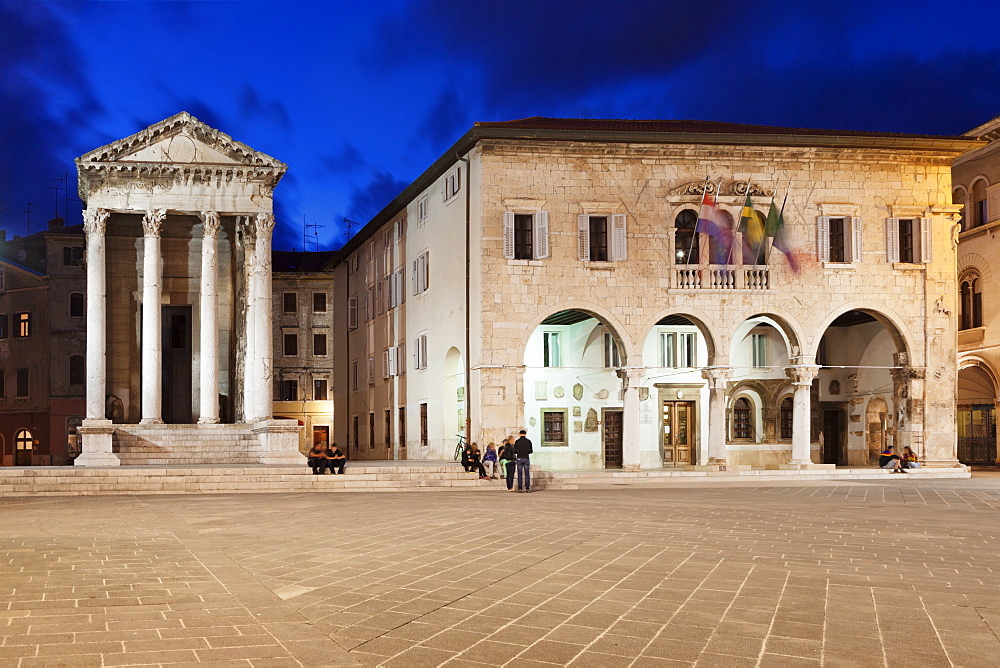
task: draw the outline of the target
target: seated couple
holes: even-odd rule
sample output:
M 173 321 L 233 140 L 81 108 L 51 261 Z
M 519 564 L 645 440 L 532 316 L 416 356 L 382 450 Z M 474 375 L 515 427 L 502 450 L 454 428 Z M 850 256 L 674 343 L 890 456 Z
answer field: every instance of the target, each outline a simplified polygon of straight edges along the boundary
M 331 447 L 327 448 L 324 443 L 320 442 L 315 444 L 308 454 L 308 464 L 312 469 L 313 474 L 323 474 L 327 468 L 332 474 L 344 474 L 344 468 L 346 461 L 346 457 L 334 442 Z
M 909 446 L 904 446 L 903 454 L 899 455 L 894 452 L 894 446 L 888 445 L 882 452 L 879 459 L 879 464 L 880 468 L 889 470 L 893 473 L 902 473 L 909 469 L 913 469 L 920 468 L 920 464 L 916 455 Z

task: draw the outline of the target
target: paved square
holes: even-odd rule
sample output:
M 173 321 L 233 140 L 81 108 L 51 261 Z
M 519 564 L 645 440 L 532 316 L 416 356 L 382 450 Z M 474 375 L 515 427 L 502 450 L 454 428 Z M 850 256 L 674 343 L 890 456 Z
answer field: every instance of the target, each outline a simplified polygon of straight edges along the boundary
M 179 664 L 265 666 L 386 665 L 763 666 L 985 666 L 1000 663 L 1000 476 L 988 475 L 964 481 L 896 480 L 868 483 L 812 483 L 629 487 L 516 494 L 494 492 L 25 498 L 0 500 L 0 666 Z

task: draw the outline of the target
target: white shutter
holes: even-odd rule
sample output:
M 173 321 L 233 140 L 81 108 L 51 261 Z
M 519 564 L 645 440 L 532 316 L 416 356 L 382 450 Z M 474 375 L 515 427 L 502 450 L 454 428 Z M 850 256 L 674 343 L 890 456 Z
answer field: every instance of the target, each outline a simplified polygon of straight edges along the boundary
M 382 358 L 383 364 L 383 379 L 388 379 L 390 374 L 389 361 L 389 349 L 384 349 Z
M 420 258 L 421 266 L 421 291 L 423 292 L 429 290 L 429 253 L 425 252 Z
M 405 355 L 405 340 L 397 346 L 397 370 L 399 375 L 402 375 L 406 373 Z
M 420 339 L 422 368 L 426 368 L 428 366 L 427 345 L 427 335 L 421 335 Z
M 587 215 L 578 215 L 578 247 L 579 259 L 582 261 L 590 261 L 590 244 L 589 225 L 590 217 Z
M 358 300 L 356 296 L 352 296 L 349 300 L 348 307 L 348 325 L 349 329 L 356 329 L 358 326 Z
M 610 229 L 611 247 L 610 260 L 615 261 L 620 261 L 627 260 L 626 214 L 615 214 L 610 217 L 611 231 Z
M 405 296 L 406 292 L 405 287 L 405 275 L 404 268 L 400 267 L 396 272 L 397 284 L 397 293 L 398 305 L 401 305 L 405 303 Z
M 920 219 L 921 235 L 921 262 L 929 264 L 932 260 L 933 239 L 931 223 L 931 218 L 925 217 Z
M 448 183 L 450 177 L 445 177 L 442 183 L 441 190 L 442 201 L 447 201 L 448 197 L 447 187 Z
M 549 257 L 548 226 L 548 213 L 545 211 L 540 211 L 534 214 L 533 221 L 533 239 L 534 255 L 535 259 L 544 259 Z
M 817 254 L 819 262 L 829 262 L 830 254 L 830 238 L 829 216 L 819 216 L 817 220 Z
M 396 376 L 398 371 L 398 347 L 390 347 L 387 352 L 388 354 L 388 372 L 390 376 Z
M 899 219 L 894 217 L 886 218 L 886 239 L 887 261 L 890 263 L 899 263 Z
M 503 250 L 505 259 L 513 259 L 515 256 L 515 245 L 514 241 L 515 231 L 515 214 L 512 212 L 503 212 Z
M 412 260 L 412 284 L 413 294 L 415 295 L 419 294 L 418 289 L 419 284 L 418 277 L 418 260 Z
M 863 221 L 861 217 L 856 216 L 851 218 L 852 230 L 851 240 L 852 244 L 852 251 L 851 262 L 861 262 L 863 259 Z
M 419 369 L 421 368 L 420 355 L 420 339 L 418 336 L 414 341 L 414 348 L 413 352 L 414 368 Z

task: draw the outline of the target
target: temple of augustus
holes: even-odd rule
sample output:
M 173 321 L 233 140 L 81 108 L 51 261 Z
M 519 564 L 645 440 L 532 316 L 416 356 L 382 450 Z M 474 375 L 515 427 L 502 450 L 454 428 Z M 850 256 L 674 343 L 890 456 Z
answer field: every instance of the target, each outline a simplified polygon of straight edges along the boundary
M 272 419 L 271 240 L 274 224 L 273 191 L 288 166 L 235 140 L 183 112 L 132 135 L 92 151 L 77 159 L 80 198 L 85 202 L 87 301 L 86 418 L 81 429 L 83 450 L 75 465 L 239 463 L 301 463 L 296 421 Z

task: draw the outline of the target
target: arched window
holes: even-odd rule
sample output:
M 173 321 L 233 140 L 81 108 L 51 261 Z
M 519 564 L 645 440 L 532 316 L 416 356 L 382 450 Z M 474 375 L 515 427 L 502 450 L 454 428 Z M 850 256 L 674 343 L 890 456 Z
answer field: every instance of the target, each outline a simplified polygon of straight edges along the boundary
M 977 275 L 972 274 L 963 278 L 960 283 L 960 329 L 964 330 L 981 327 L 983 322 L 982 305 L 981 281 Z
M 741 230 L 743 233 L 743 265 L 750 265 L 765 264 L 766 247 L 765 238 L 763 235 L 766 227 L 766 216 L 758 210 L 753 210 L 754 220 L 746 224 L 747 229 Z M 758 234 L 762 236 L 758 240 L 756 237 Z
M 987 223 L 988 215 L 986 197 L 986 190 L 987 184 L 984 179 L 980 179 L 974 185 L 972 189 L 971 204 L 971 213 L 969 217 L 971 223 L 970 227 L 978 227 Z
M 965 205 L 965 190 L 961 188 L 956 188 L 953 192 L 953 204 L 960 205 Z M 968 221 L 969 219 L 967 211 L 963 208 L 960 214 L 959 222 L 961 231 L 969 230 Z
M 723 240 L 718 239 L 714 237 L 710 237 L 710 260 L 711 264 L 724 265 L 732 264 L 731 249 L 731 238 L 728 244 Z M 731 214 L 727 211 L 720 209 L 716 209 L 716 220 L 724 235 L 731 236 L 731 232 L 733 228 L 733 219 Z
M 699 264 L 699 240 L 696 232 L 697 224 L 697 214 L 688 208 L 677 214 L 675 221 L 675 254 L 676 264 Z
M 69 313 L 70 317 L 84 317 L 85 313 L 84 298 L 83 293 L 75 292 L 69 295 Z
M 21 430 L 16 433 L 15 440 L 15 466 L 29 466 L 32 464 L 33 444 L 33 438 L 31 433 L 27 430 Z
M 750 440 L 753 436 L 752 421 L 752 408 L 749 400 L 744 397 L 739 397 L 734 404 L 733 413 L 733 439 Z
M 787 397 L 781 402 L 780 409 L 780 438 L 788 440 L 792 439 L 793 427 L 793 401 L 791 397 Z

